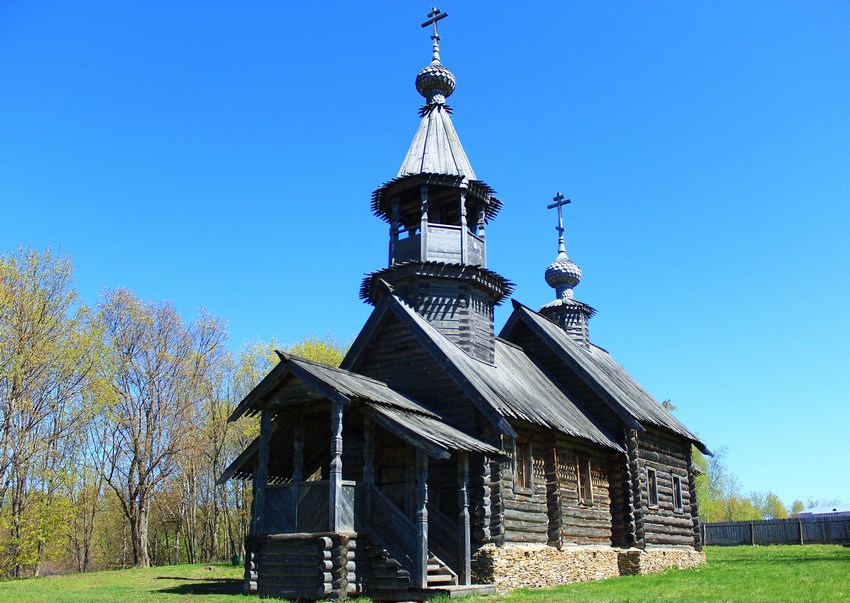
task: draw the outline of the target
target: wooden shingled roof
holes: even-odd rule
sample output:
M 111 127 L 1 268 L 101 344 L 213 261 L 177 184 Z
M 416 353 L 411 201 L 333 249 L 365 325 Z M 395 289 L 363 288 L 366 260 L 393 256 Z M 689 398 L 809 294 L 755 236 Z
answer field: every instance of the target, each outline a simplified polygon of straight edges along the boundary
M 424 113 L 411 145 L 399 171 L 397 177 L 426 173 L 460 176 L 470 180 L 477 179 L 451 120 L 450 111 L 444 106 L 436 106 Z
M 380 321 L 385 312 L 390 311 L 407 327 L 455 381 L 484 415 L 503 432 L 512 436 L 517 435 L 506 419 L 520 419 L 546 427 L 617 450 L 622 450 L 615 440 L 578 408 L 560 388 L 552 382 L 519 347 L 501 340 L 496 341 L 494 366 L 477 360 L 447 338 L 396 295 L 388 295 L 376 309 L 369 321 Z M 343 365 L 352 367 L 368 342 L 367 336 L 356 340 Z M 377 331 L 374 325 L 367 324 L 363 334 Z
M 588 347 L 581 346 L 554 322 L 514 300 L 514 312 L 501 333 L 508 338 L 517 320 L 522 321 L 556 353 L 592 389 L 619 415 L 626 414 L 639 422 L 644 422 L 673 432 L 690 440 L 705 453 L 711 454 L 703 443 L 644 389 L 636 380 L 603 349 L 592 344 Z

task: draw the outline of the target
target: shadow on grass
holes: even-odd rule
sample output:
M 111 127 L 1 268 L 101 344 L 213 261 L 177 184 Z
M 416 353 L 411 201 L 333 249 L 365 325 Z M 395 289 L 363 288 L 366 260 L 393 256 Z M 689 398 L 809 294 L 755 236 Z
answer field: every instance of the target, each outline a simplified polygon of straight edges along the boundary
M 197 595 L 214 594 L 230 594 L 237 595 L 242 594 L 242 579 L 228 578 L 198 578 L 176 577 L 167 577 L 163 576 L 156 579 L 165 580 L 177 580 L 189 583 L 159 589 L 157 592 L 177 594 Z

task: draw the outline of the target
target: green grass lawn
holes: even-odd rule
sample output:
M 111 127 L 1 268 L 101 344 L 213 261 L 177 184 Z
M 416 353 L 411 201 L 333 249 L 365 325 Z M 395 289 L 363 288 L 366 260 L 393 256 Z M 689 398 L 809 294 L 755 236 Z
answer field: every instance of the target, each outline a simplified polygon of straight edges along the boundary
M 815 602 L 850 601 L 850 548 L 825 545 L 802 546 L 706 547 L 708 564 L 688 570 L 671 569 L 658 574 L 622 577 L 601 581 L 568 585 L 546 590 L 521 589 L 499 597 L 499 601 L 518 603 L 538 603 L 560 601 L 567 603 L 584 603 L 715 602 Z
M 691 570 L 669 570 L 660 574 L 624 577 L 545 590 L 519 590 L 485 599 L 489 603 L 538 603 L 559 601 L 565 603 L 725 602 L 810 602 L 850 601 L 850 547 L 809 545 L 802 546 L 732 547 L 711 547 L 707 548 L 708 564 Z M 112 571 L 0 582 L 0 603 L 8 601 L 45 602 L 167 602 L 171 601 L 256 602 L 258 598 L 241 595 L 241 569 L 227 566 L 181 565 L 137 570 Z

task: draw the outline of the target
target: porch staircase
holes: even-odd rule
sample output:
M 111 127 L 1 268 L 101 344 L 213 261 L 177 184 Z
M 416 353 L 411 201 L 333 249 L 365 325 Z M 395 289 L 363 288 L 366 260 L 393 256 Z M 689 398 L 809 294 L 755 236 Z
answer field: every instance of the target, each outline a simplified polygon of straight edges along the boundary
M 370 569 L 367 587 L 369 597 L 376 601 L 422 600 L 428 599 L 428 592 L 415 590 L 411 573 L 385 548 L 381 545 L 370 541 L 364 548 L 369 562 Z M 430 555 L 428 562 L 428 589 L 458 585 L 458 578 L 455 572 L 435 556 Z

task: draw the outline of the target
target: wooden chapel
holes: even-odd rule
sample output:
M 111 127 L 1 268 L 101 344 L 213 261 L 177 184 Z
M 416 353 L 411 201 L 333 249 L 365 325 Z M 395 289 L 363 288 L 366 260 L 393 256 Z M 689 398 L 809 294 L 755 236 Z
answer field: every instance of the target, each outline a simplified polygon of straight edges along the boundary
M 487 267 L 485 230 L 502 207 L 492 188 L 476 177 L 453 125 L 446 99 L 455 90 L 455 76 L 441 63 L 436 23 L 447 15 L 434 8 L 424 26 L 433 26 L 432 62 L 416 75 L 416 88 L 425 100 L 418 129 L 397 175 L 373 192 L 371 210 L 389 225 L 389 265 L 365 277 L 359 296 L 375 308 L 338 369 L 285 355 L 236 408 L 229 420 L 258 415 L 261 434 L 229 466 L 219 479 L 253 480 L 252 520 L 245 553 L 245 592 L 299 599 L 345 598 L 364 594 L 375 600 L 420 600 L 439 590 L 455 595 L 520 585 L 543 586 L 568 580 L 644 571 L 700 562 L 699 525 L 691 451 L 693 445 L 708 452 L 698 438 L 649 395 L 606 351 L 590 342 L 588 323 L 596 310 L 573 298 L 582 272 L 566 255 L 560 209 L 567 203 L 559 193 L 551 206 L 559 215 L 558 256 L 546 271 L 546 280 L 556 291 L 556 299 L 538 312 L 513 300 L 513 312 L 498 337 L 494 331 L 494 309 L 512 293 L 513 284 Z

